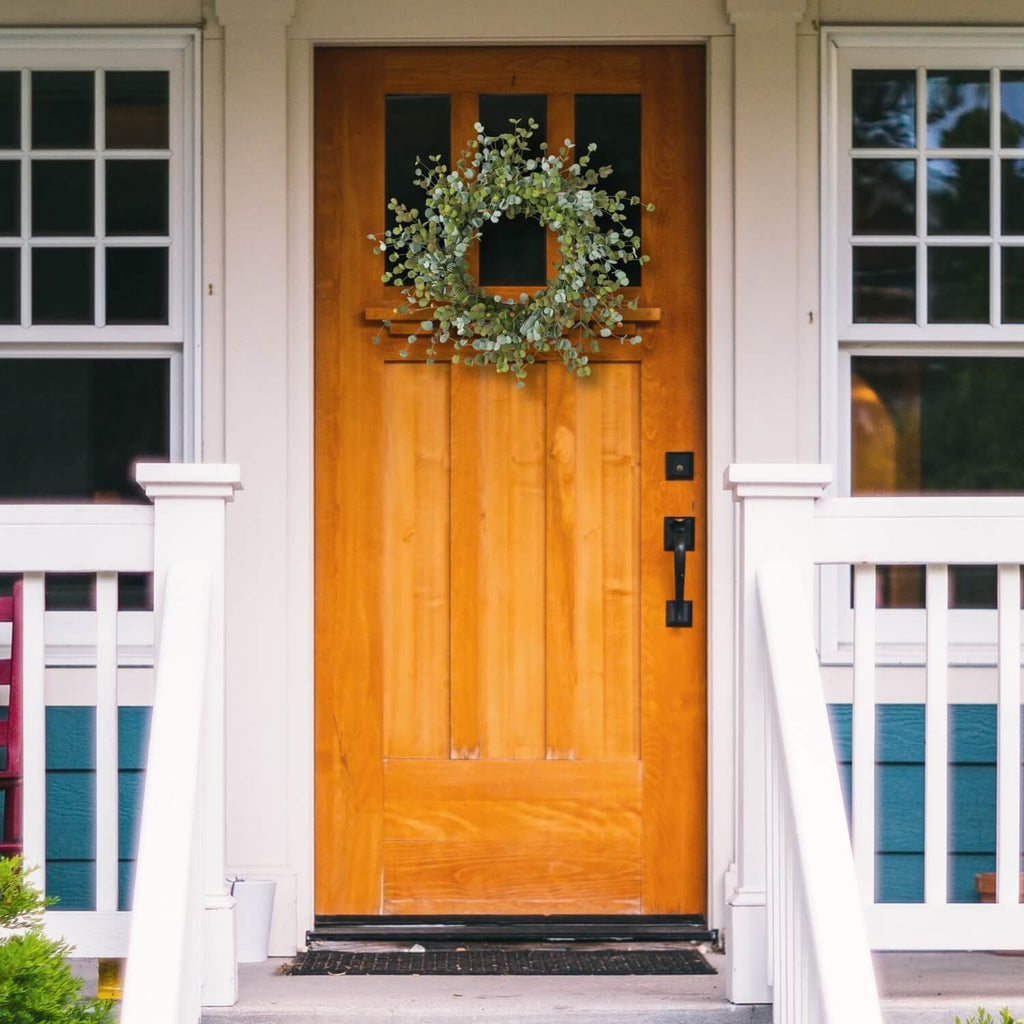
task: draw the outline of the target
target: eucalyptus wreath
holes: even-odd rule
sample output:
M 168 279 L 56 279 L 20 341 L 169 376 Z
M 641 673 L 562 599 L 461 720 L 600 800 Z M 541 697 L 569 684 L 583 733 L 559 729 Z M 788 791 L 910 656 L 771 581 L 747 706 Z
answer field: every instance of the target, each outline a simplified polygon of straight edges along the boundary
M 481 124 L 452 170 L 436 155 L 416 162 L 415 179 L 425 192 L 424 211 L 390 200 L 395 226 L 369 237 L 387 260 L 383 281 L 400 287 L 407 304 L 397 307 L 397 314 L 424 313 L 419 329 L 430 338 L 426 361 L 431 364 L 441 344 L 452 344 L 452 363 L 494 366 L 498 373 L 512 372 L 520 387 L 538 352 L 558 351 L 567 369 L 581 376 L 590 375 L 588 352 L 598 352 L 601 340 L 638 344 L 642 338 L 624 331 L 623 308 L 636 309 L 636 299 L 627 303 L 619 290 L 629 282 L 624 266 L 649 261 L 640 251 L 640 239 L 626 223 L 625 207 L 640 204 L 640 199 L 621 190 L 614 193 L 595 187 L 612 173 L 611 166 L 591 167 L 595 144 L 589 144 L 586 153 L 573 160 L 574 145 L 568 137 L 555 155 L 542 142 L 536 156 L 530 141 L 539 127 L 532 119 L 524 126 L 513 119 L 510 131 L 492 137 Z M 483 289 L 472 277 L 466 255 L 488 226 L 503 218 L 533 217 L 558 236 L 559 259 L 545 288 L 505 300 Z

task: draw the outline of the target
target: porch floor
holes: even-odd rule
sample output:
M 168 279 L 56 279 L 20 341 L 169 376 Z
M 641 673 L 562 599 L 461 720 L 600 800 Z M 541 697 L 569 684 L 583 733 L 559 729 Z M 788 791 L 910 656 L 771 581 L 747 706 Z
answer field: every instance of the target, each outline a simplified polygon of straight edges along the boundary
M 281 959 L 240 967 L 240 999 L 236 1007 L 205 1010 L 203 1024 L 306 1024 L 358 1024 L 381 1021 L 421 1024 L 474 1021 L 496 1024 L 706 1024 L 771 1021 L 770 1009 L 765 1006 L 734 1007 L 724 999 L 724 956 L 711 953 L 707 957 L 720 973 L 714 976 L 629 977 L 286 977 L 275 972 L 287 961 Z M 952 1024 L 956 1015 L 966 1018 L 980 1004 L 994 1012 L 1004 1005 L 1024 1016 L 1024 958 L 986 953 L 889 953 L 875 955 L 886 1024 Z

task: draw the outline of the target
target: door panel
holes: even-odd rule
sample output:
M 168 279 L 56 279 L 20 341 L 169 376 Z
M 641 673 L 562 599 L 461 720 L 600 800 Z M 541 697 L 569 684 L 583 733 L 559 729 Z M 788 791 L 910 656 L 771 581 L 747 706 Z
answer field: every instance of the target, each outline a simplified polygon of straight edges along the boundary
M 701 48 L 320 50 L 316 62 L 316 905 L 318 914 L 567 914 L 702 913 L 705 899 L 706 740 L 704 583 L 704 62 Z M 558 360 L 539 360 L 523 389 L 491 369 L 423 363 L 423 344 L 401 355 L 413 326 L 396 322 L 378 346 L 369 340 L 400 296 L 380 283 L 382 262 L 365 238 L 384 226 L 385 190 L 430 131 L 458 154 L 483 111 L 543 108 L 551 147 L 575 133 L 576 111 L 594 122 L 601 96 L 615 97 L 608 109 L 640 110 L 639 166 L 644 201 L 658 205 L 639 225 L 650 262 L 633 294 L 649 310 L 640 347 L 611 345 L 594 358 L 591 378 L 569 376 Z M 672 559 L 661 543 L 665 515 L 696 515 L 697 544 L 687 563 L 687 597 L 694 601 L 693 629 L 665 628 L 665 601 L 673 592 Z M 494 234 L 484 269 L 504 280 L 530 274 L 527 237 Z M 695 480 L 665 482 L 664 452 L 694 449 Z M 515 296 L 530 283 L 513 281 L 495 291 Z M 552 232 L 544 240 L 549 265 L 558 253 Z

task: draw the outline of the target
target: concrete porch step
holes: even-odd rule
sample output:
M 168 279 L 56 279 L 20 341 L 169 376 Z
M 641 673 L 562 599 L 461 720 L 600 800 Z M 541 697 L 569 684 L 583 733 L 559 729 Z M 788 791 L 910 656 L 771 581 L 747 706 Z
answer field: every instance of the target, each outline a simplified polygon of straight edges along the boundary
M 724 957 L 711 953 L 708 958 L 719 971 L 718 976 L 668 977 L 286 977 L 276 973 L 283 959 L 240 968 L 240 1000 L 236 1007 L 204 1010 L 203 1024 L 372 1024 L 385 1021 L 399 1024 L 455 1024 L 474 1022 L 489 1024 L 769 1024 L 772 1015 L 768 1006 L 735 1006 L 724 1000 Z M 886 1024 L 954 1024 L 955 1015 L 965 1018 L 981 1004 L 994 1014 L 1005 1004 L 1017 1015 L 1024 1015 L 1024 959 L 982 953 L 926 954 L 878 954 L 876 960 Z

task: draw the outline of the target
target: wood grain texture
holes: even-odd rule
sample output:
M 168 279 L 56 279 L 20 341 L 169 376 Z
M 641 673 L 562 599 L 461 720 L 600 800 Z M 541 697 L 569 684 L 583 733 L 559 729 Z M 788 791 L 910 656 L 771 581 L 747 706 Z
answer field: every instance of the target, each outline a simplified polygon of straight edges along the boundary
M 536 366 L 526 387 L 516 390 L 509 379 L 494 373 L 478 374 L 460 366 L 452 378 L 452 436 L 458 439 L 452 450 L 452 595 L 454 640 L 452 652 L 452 757 L 543 758 L 545 749 L 544 672 L 545 455 L 544 451 L 545 371 Z
M 384 750 L 385 757 L 446 757 L 449 750 L 450 639 L 449 566 L 449 367 L 427 367 L 423 364 L 389 363 L 384 366 L 383 397 L 384 458 L 383 539 L 383 639 L 382 654 Z

